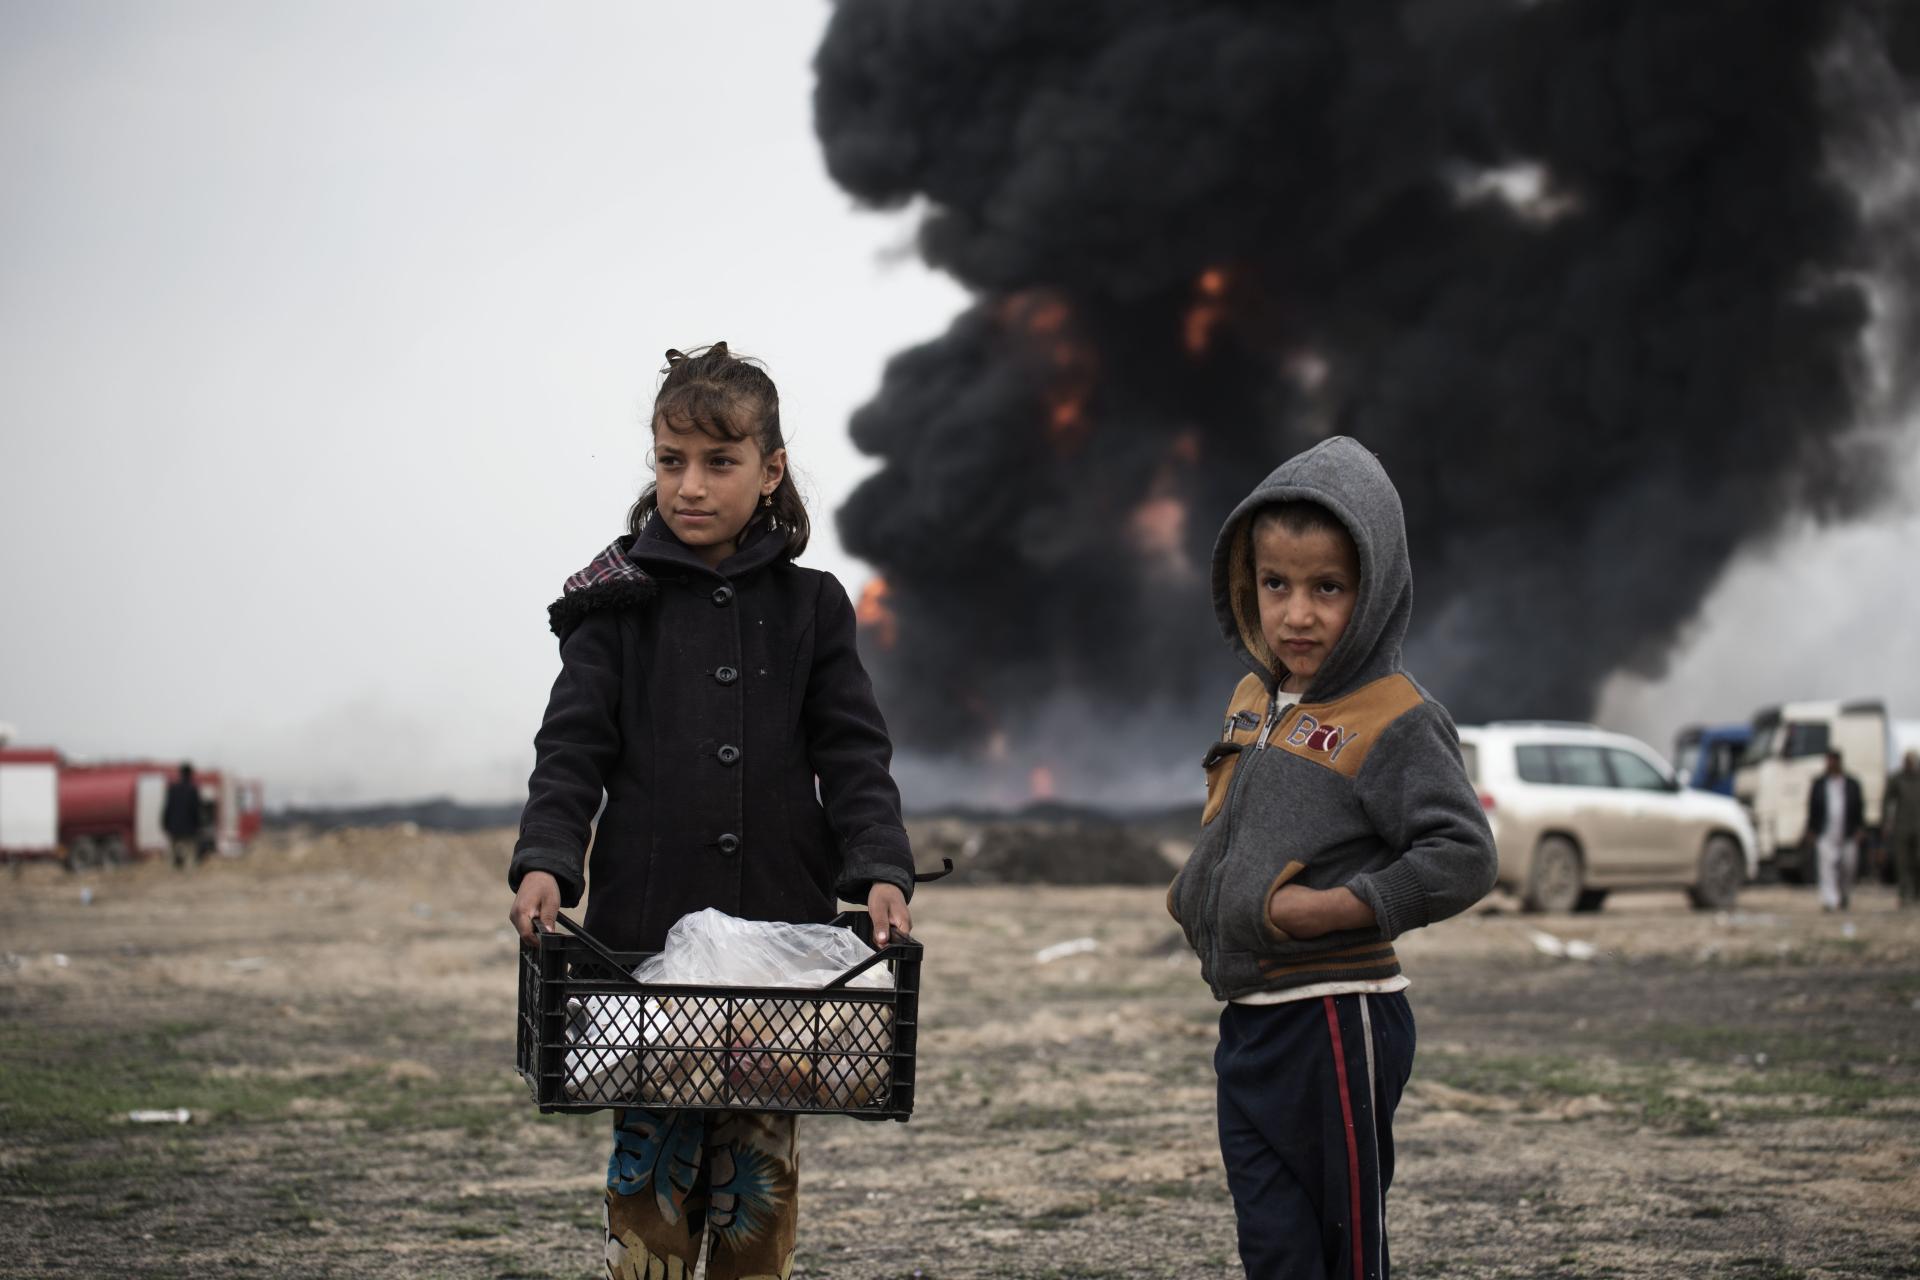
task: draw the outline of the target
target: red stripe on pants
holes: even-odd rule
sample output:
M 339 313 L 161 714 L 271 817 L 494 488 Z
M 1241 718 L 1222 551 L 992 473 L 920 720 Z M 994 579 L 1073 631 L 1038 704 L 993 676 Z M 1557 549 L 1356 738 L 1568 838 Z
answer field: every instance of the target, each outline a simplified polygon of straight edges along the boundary
M 1331 1038 L 1347 1146 L 1350 1189 L 1353 1270 L 1356 1280 L 1364 1280 L 1364 1230 L 1361 1220 L 1361 1196 L 1359 1163 L 1355 1128 L 1344 1052 L 1334 996 L 1324 996 L 1323 1001 Z

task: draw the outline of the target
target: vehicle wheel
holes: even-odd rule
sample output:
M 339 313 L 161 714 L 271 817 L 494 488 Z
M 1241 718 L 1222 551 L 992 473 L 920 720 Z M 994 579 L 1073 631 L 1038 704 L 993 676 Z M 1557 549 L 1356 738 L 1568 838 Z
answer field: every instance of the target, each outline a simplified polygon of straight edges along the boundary
M 93 869 L 97 864 L 97 856 L 94 842 L 89 838 L 81 838 L 75 840 L 68 850 L 66 864 L 68 872 L 75 873 Z
M 1726 835 L 1716 835 L 1708 839 L 1700 856 L 1696 883 L 1688 889 L 1688 895 L 1694 907 L 1701 910 L 1729 910 L 1734 905 L 1740 888 L 1745 881 L 1745 862 L 1737 843 Z
M 1523 905 L 1528 911 L 1562 914 L 1575 910 L 1582 894 L 1583 873 L 1580 852 L 1570 840 L 1559 836 L 1549 836 L 1542 839 L 1535 850 L 1523 898 Z
M 1582 889 L 1574 908 L 1575 912 L 1586 913 L 1597 912 L 1601 910 L 1608 895 L 1608 890 L 1602 889 Z
M 129 859 L 127 846 L 121 838 L 116 836 L 106 838 L 100 842 L 98 858 L 101 866 L 109 868 L 116 868 L 124 865 Z

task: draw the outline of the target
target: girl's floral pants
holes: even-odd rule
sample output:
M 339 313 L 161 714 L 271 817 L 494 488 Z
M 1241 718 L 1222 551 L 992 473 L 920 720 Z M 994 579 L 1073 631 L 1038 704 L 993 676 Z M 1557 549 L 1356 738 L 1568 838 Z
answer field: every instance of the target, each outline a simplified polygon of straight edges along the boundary
M 706 1280 L 786 1280 L 790 1276 L 797 1233 L 797 1161 L 795 1116 L 741 1112 L 663 1111 L 628 1109 L 615 1111 L 614 1145 L 607 1178 L 605 1256 L 609 1280 L 693 1280 L 704 1234 L 712 1236 Z

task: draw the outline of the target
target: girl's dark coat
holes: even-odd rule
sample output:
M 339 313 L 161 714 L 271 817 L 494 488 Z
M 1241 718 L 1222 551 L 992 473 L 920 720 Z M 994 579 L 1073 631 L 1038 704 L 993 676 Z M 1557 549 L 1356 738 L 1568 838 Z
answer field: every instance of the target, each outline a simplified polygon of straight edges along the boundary
M 508 878 L 514 889 L 530 869 L 553 873 L 568 907 L 582 897 L 584 851 L 604 787 L 605 807 L 592 842 L 587 930 L 617 950 L 658 950 L 668 928 L 686 912 L 713 907 L 744 918 L 816 923 L 834 915 L 836 896 L 863 903 L 873 881 L 892 883 L 911 895 L 913 863 L 890 770 L 891 742 L 856 650 L 854 607 L 835 578 L 784 559 L 784 540 L 776 531 L 750 529 L 744 546 L 716 570 L 706 567 L 655 518 L 637 538 L 623 539 L 574 577 L 550 611 L 563 663 L 535 742 L 536 761 Z

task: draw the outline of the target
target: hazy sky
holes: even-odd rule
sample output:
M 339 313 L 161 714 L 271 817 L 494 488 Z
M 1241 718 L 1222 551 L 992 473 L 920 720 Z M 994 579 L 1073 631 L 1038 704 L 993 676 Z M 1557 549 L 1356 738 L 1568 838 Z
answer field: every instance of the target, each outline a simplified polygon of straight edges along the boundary
M 910 258 L 907 215 L 860 212 L 826 178 L 811 130 L 809 61 L 828 9 L 810 0 L 700 5 L 405 3 L 0 3 L 0 716 L 26 741 L 91 755 L 191 755 L 265 777 L 271 803 L 426 795 L 500 800 L 521 791 L 556 655 L 543 612 L 564 577 L 612 539 L 644 475 L 645 421 L 662 350 L 722 338 L 769 361 L 819 531 L 808 559 L 858 589 L 866 571 L 838 551 L 830 513 L 870 466 L 845 441 L 847 414 L 874 390 L 886 356 L 943 328 L 965 296 Z M 1800 695 L 1882 693 L 1920 717 L 1919 520 L 1900 514 L 1865 529 L 1794 534 L 1777 565 L 1752 557 L 1730 576 L 1668 682 L 1616 684 L 1607 716 L 1657 740 L 1685 717 L 1742 718 L 1756 702 Z
M 645 474 L 645 422 L 663 349 L 724 338 L 772 366 L 796 463 L 822 530 L 808 559 L 858 588 L 866 570 L 838 552 L 829 514 L 869 466 L 845 441 L 845 418 L 876 386 L 887 354 L 940 331 L 965 301 L 960 289 L 898 252 L 911 238 L 904 216 L 861 213 L 826 178 L 811 130 L 809 62 L 828 8 L 802 0 L 720 6 L 607 4 L 63 4 L 0 4 L 0 573 L 0 716 L 26 740 L 91 754 L 190 753 L 265 774 L 275 799 L 401 795 L 511 796 L 523 783 L 556 654 L 543 611 L 565 577 L 614 537 Z

